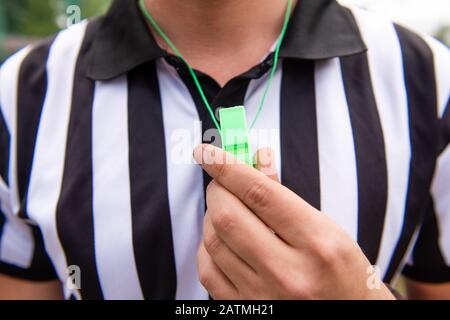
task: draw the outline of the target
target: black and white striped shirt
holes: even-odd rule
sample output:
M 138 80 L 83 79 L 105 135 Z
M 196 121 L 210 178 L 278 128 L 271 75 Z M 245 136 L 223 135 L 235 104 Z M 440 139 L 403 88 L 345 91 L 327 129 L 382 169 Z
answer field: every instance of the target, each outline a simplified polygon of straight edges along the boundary
M 68 266 L 80 266 L 82 288 L 74 294 L 85 299 L 200 299 L 209 297 L 197 277 L 196 254 L 202 234 L 202 221 L 205 210 L 204 188 L 209 179 L 190 158 L 193 147 L 209 138 L 203 135 L 213 124 L 183 64 L 158 47 L 139 12 L 135 1 L 117 0 L 105 16 L 70 27 L 49 40 L 18 52 L 0 68 L 0 205 L 0 272 L 22 278 L 39 281 L 59 278 L 64 283 Z M 333 0 L 302 0 L 296 9 L 280 54 L 282 61 L 275 75 L 264 109 L 251 135 L 252 150 L 268 146 L 275 150 L 282 183 L 333 219 L 357 241 L 371 262 L 378 267 L 386 282 L 392 282 L 400 272 L 418 281 L 450 282 L 450 55 L 448 49 L 431 38 L 419 35 L 368 12 L 341 6 Z M 245 105 L 250 120 L 255 115 L 274 56 L 270 55 L 262 63 L 229 82 L 222 88 L 207 75 L 198 73 L 213 107 Z

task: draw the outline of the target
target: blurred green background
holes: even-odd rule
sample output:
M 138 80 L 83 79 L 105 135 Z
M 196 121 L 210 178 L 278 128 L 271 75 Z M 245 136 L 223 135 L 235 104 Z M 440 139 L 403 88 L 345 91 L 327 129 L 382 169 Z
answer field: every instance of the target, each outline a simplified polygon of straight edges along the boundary
M 22 47 L 50 35 L 67 26 L 67 19 L 70 14 L 66 11 L 72 4 L 80 7 L 81 19 L 87 18 L 101 14 L 106 11 L 112 0 L 0 0 L 0 64 L 8 56 Z M 343 3 L 355 5 L 372 10 L 387 13 L 389 17 L 416 29 L 430 34 L 438 38 L 443 42 L 450 46 L 450 0 L 408 0 L 406 5 L 404 0 L 338 0 Z M 401 281 L 399 289 L 404 292 Z
M 41 38 L 50 35 L 67 26 L 66 22 L 68 17 L 67 8 L 72 5 L 77 5 L 80 9 L 81 19 L 88 18 L 103 13 L 109 6 L 111 0 L 0 0 L 0 62 L 8 55 L 27 44 L 36 41 Z
M 67 18 L 71 16 L 66 9 L 75 4 L 80 9 L 81 19 L 88 18 L 102 13 L 106 11 L 112 0 L 0 0 L 0 64 L 7 56 L 28 44 L 50 35 L 67 26 Z M 391 18 L 413 28 L 433 35 L 450 46 L 450 0 L 407 0 L 409 5 L 405 7 L 404 0 L 337 0 L 343 3 L 355 5 L 386 14 Z
M 28 44 L 50 35 L 67 26 L 67 18 L 71 16 L 66 10 L 72 5 L 80 7 L 81 19 L 87 18 L 101 14 L 107 10 L 112 0 L 0 0 L 0 64 L 7 56 Z M 404 22 L 409 26 L 430 34 L 438 38 L 443 42 L 450 46 L 450 0 L 408 0 L 409 7 L 405 8 L 403 0 L 338 0 L 346 4 L 352 4 L 367 8 L 389 13 L 391 18 L 397 21 Z

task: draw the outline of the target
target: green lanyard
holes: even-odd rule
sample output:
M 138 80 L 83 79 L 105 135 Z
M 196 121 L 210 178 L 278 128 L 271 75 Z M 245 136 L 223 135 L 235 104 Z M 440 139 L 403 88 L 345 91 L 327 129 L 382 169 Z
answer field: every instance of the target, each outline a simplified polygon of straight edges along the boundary
M 216 118 L 212 108 L 208 101 L 201 85 L 194 70 L 180 52 L 155 21 L 148 11 L 145 5 L 145 0 L 139 0 L 140 7 L 144 15 L 157 32 L 162 37 L 172 50 L 186 65 L 191 75 L 203 101 L 217 129 L 221 132 L 221 128 Z M 280 48 L 284 39 L 290 18 L 292 7 L 292 0 L 288 0 L 288 6 L 285 17 L 283 28 L 278 42 L 276 48 L 274 56 L 274 61 L 272 69 L 262 98 L 256 115 L 250 127 L 251 130 L 257 121 L 263 109 L 267 94 L 278 65 Z

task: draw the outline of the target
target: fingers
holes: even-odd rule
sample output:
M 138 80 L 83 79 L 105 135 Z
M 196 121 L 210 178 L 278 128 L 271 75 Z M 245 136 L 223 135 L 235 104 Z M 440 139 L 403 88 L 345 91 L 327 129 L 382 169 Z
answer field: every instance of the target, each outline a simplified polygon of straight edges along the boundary
M 217 234 L 229 248 L 241 258 L 257 272 L 263 273 L 273 268 L 274 261 L 267 258 L 275 252 L 282 253 L 286 245 L 259 219 L 235 196 L 216 182 L 213 181 L 208 187 L 207 192 L 207 203 L 208 211 L 207 215 L 211 222 L 211 224 Z M 204 232 L 211 232 L 207 228 Z M 218 244 L 210 246 L 213 247 Z
M 224 299 L 238 299 L 238 291 L 231 282 L 220 269 L 216 265 L 211 257 L 206 250 L 203 241 L 199 248 L 197 259 L 198 265 L 199 278 L 201 283 L 208 292 L 213 298 L 217 300 Z
M 278 177 L 276 163 L 275 158 L 275 154 L 271 148 L 263 148 L 258 150 L 255 154 L 254 158 L 254 162 L 256 165 L 256 169 L 257 169 L 271 179 L 277 182 L 280 182 Z
M 302 199 L 288 189 L 263 175 L 257 170 L 238 161 L 230 154 L 210 145 L 201 145 L 194 150 L 194 157 L 198 163 L 202 165 L 203 169 L 219 183 L 238 198 L 268 226 L 273 230 L 286 242 L 292 244 L 299 240 L 299 236 L 304 232 L 313 229 L 311 225 L 315 219 L 313 213 L 317 211 Z
M 223 272 L 236 288 L 249 287 L 251 283 L 255 281 L 256 275 L 255 271 L 229 248 L 225 243 L 217 234 L 212 225 L 208 213 L 205 217 L 204 232 L 204 245 L 208 253 L 219 269 Z

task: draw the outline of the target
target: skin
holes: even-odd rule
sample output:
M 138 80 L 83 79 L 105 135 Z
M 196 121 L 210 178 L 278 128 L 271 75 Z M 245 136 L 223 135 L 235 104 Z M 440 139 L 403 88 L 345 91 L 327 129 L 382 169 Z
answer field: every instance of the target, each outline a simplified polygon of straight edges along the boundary
M 259 150 L 254 158 L 259 172 L 241 164 L 222 165 L 218 164 L 208 165 L 209 161 L 203 160 L 212 158 L 205 150 L 213 150 L 217 158 L 222 159 L 227 156 L 219 149 L 204 146 L 196 149 L 196 158 L 215 179 L 207 191 L 208 211 L 205 218 L 204 239 L 198 251 L 198 265 L 200 281 L 215 299 L 394 299 L 389 291 L 383 286 L 378 290 L 369 290 L 364 286 L 366 278 L 365 269 L 369 264 L 357 245 L 337 226 L 302 200 L 279 184 L 273 154 L 269 149 Z M 0 275 L 0 300 L 8 299 L 31 300 L 61 300 L 63 295 L 60 283 L 56 281 L 38 283 L 16 279 L 8 276 Z M 450 299 L 450 284 L 433 285 L 407 280 L 407 287 L 410 299 Z M 262 196 L 266 187 L 271 200 L 264 204 L 266 197 Z M 253 189 L 252 185 L 259 185 L 259 189 Z M 299 279 L 298 283 L 291 279 Z
M 201 145 L 194 150 L 194 158 L 213 179 L 207 190 L 207 211 L 204 222 L 204 239 L 200 246 L 198 254 L 198 266 L 200 281 L 214 299 L 354 299 L 389 300 L 395 298 L 386 286 L 381 284 L 379 289 L 369 289 L 367 285 L 369 262 L 355 241 L 350 238 L 339 226 L 282 185 L 277 180 L 274 164 L 266 161 L 263 172 L 269 170 L 269 176 L 235 160 L 231 155 L 210 145 Z M 448 297 L 448 285 L 441 286 L 439 290 L 429 286 L 417 285 L 410 288 L 416 298 L 437 297 L 443 298 Z
M 238 162 L 229 154 L 212 146 L 204 145 L 195 149 L 194 158 L 213 179 L 207 190 L 207 210 L 204 222 L 204 238 L 198 253 L 198 268 L 201 282 L 214 299 L 395 299 L 384 285 L 378 290 L 369 290 L 367 286 L 367 269 L 370 265 L 360 248 L 347 234 L 328 218 L 276 181 L 275 175 L 269 177 L 246 165 Z
M 259 63 L 268 53 L 278 38 L 281 32 L 287 7 L 287 0 L 225 0 L 192 0 L 188 1 L 178 0 L 146 0 L 146 5 L 149 11 L 159 25 L 172 41 L 190 64 L 195 68 L 211 76 L 219 85 L 223 86 L 231 79 L 243 73 Z M 170 52 L 172 52 L 158 34 L 149 26 L 155 38 L 160 46 Z M 298 0 L 292 0 L 293 8 Z
M 246 71 L 258 63 L 267 53 L 278 37 L 282 27 L 287 1 L 283 0 L 226 0 L 192 0 L 188 1 L 178 0 L 147 0 L 146 5 L 154 18 L 192 65 L 197 69 L 209 74 L 222 86 L 230 79 Z M 0 275 L 0 299 L 62 299 L 61 288 L 59 282 L 38 283 L 20 280 Z M 162 47 L 167 49 L 163 41 L 155 33 L 155 38 Z M 298 1 L 294 0 L 293 5 Z
M 375 292 L 367 292 L 363 285 L 366 276 L 364 269 L 368 263 L 355 243 L 321 213 L 316 212 L 307 204 L 278 183 L 273 160 L 270 154 L 258 158 L 259 168 L 267 177 L 240 165 L 231 170 L 215 166 L 205 166 L 205 170 L 217 177 L 209 188 L 207 197 L 209 204 L 205 222 L 205 240 L 199 250 L 199 267 L 201 281 L 215 298 L 330 298 L 374 298 L 389 299 L 393 297 L 384 288 Z M 232 78 L 257 64 L 267 53 L 278 37 L 282 26 L 287 0 L 208 0 L 147 0 L 146 5 L 156 20 L 194 68 L 209 74 L 222 86 Z M 37 283 L 0 275 L 0 299 L 63 299 L 61 284 L 57 281 Z M 276 191 L 271 197 L 274 203 L 281 203 L 274 216 L 262 208 L 249 209 L 239 197 L 244 187 L 248 188 L 247 179 L 264 179 L 262 186 L 270 185 Z M 407 285 L 411 297 L 428 299 L 441 298 L 450 299 L 450 284 L 432 285 L 409 281 Z M 298 228 L 302 236 L 312 247 L 289 241 Z M 227 226 L 227 220 L 234 211 L 242 213 L 242 221 L 236 220 Z M 277 248 L 281 251 L 269 251 L 257 245 L 259 241 L 267 241 L 268 248 Z M 241 235 L 236 234 L 234 226 L 247 227 Z M 293 214 L 306 224 L 300 227 L 298 221 L 291 224 Z M 235 242 L 244 234 L 246 239 L 241 239 L 243 244 L 249 243 L 247 247 Z M 250 199 L 258 200 L 257 193 L 249 193 Z M 164 43 L 155 35 L 159 44 L 167 49 Z M 292 208 L 284 204 L 284 200 L 294 204 Z M 277 232 L 275 236 L 266 226 Z M 226 210 L 220 209 L 219 202 Z M 256 248 L 255 253 L 247 252 Z M 300 279 L 296 283 L 291 279 Z
M 59 281 L 37 282 L 26 281 L 3 275 L 0 275 L 0 300 L 63 300 L 63 293 L 61 285 Z
M 408 293 L 408 298 L 415 300 L 450 300 L 450 283 L 438 284 L 429 284 L 415 281 L 407 279 L 406 281 L 406 285 Z

